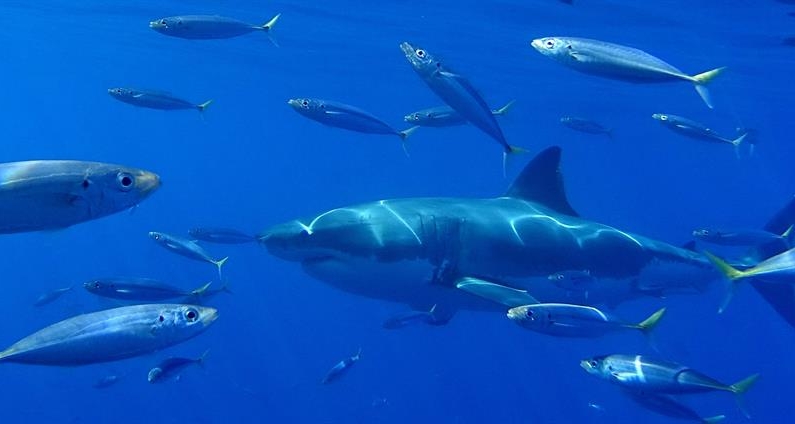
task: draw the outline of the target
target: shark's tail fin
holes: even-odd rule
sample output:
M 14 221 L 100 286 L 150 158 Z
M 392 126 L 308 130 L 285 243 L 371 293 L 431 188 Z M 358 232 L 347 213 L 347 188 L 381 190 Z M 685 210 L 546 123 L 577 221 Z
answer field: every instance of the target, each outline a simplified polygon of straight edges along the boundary
M 735 394 L 735 396 L 738 406 L 743 413 L 747 418 L 750 418 L 750 415 L 747 410 L 744 400 L 743 395 L 753 386 L 760 376 L 759 374 L 754 374 L 740 381 L 729 386 L 730 391 Z
M 727 67 L 721 67 L 719 68 L 713 69 L 690 77 L 690 80 L 694 82 L 696 90 L 704 102 L 709 108 L 713 108 L 713 106 L 709 92 L 706 86 L 710 82 L 724 71 Z

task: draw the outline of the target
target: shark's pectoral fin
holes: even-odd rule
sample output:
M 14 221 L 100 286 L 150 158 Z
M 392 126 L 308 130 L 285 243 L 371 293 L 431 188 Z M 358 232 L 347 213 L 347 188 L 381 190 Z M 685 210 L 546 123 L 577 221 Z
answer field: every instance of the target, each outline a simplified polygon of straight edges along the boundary
M 470 277 L 465 277 L 456 281 L 456 287 L 467 292 L 504 305 L 510 307 L 514 307 L 531 304 L 539 303 L 536 299 L 523 290 L 516 289 L 502 285 L 479 279 Z

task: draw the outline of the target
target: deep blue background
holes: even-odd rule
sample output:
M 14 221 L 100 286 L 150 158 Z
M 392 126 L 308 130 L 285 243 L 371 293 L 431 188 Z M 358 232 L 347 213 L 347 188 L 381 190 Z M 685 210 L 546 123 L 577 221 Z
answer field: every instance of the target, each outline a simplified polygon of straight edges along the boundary
M 1 236 L 0 344 L 10 344 L 37 329 L 76 314 L 117 305 L 96 300 L 79 287 L 45 309 L 31 306 L 39 293 L 106 275 L 142 275 L 193 288 L 214 277 L 213 267 L 171 255 L 147 239 L 148 230 L 183 233 L 193 226 L 227 225 L 254 232 L 286 220 L 361 201 L 406 196 L 495 196 L 501 194 L 529 156 L 515 162 L 506 180 L 501 175 L 499 146 L 473 127 L 419 130 L 410 140 L 411 159 L 404 157 L 396 138 L 339 131 L 304 119 L 285 105 L 289 97 L 322 97 L 357 105 L 401 128 L 404 113 L 439 103 L 406 62 L 397 46 L 403 40 L 419 43 L 468 77 L 495 107 L 516 98 L 515 108 L 500 122 L 509 140 L 534 152 L 555 143 L 564 147 L 563 167 L 571 203 L 585 217 L 679 245 L 698 226 L 758 227 L 793 195 L 792 51 L 779 43 L 794 27 L 786 5 L 771 1 L 577 1 L 573 7 L 553 0 L 479 1 L 170 1 L 38 1 L 0 1 L 2 100 L 0 157 L 4 161 L 51 158 L 115 162 L 159 172 L 164 186 L 138 209 L 61 231 Z M 73 368 L 0 364 L 0 422 L 162 423 L 261 422 L 432 422 L 459 423 L 670 422 L 633 405 L 613 387 L 582 372 L 578 359 L 598 353 L 650 353 L 641 336 L 622 334 L 595 340 L 554 339 L 521 330 L 499 314 L 462 312 L 445 328 L 414 327 L 392 332 L 381 329 L 383 319 L 405 307 L 343 294 L 305 276 L 296 264 L 279 261 L 257 246 L 209 246 L 212 254 L 231 257 L 225 269 L 235 294 L 213 299 L 223 317 L 204 335 L 164 352 L 115 363 Z M 656 336 L 664 354 L 730 383 L 757 371 L 764 376 L 746 397 L 756 422 L 781 422 L 795 414 L 790 394 L 795 371 L 793 330 L 749 287 L 742 287 L 726 314 L 716 315 L 724 287 L 703 295 L 644 300 L 621 306 L 616 313 L 634 321 L 663 304 L 670 309 Z M 716 110 L 707 109 L 689 84 L 637 85 L 603 80 L 569 71 L 532 50 L 529 40 L 548 35 L 582 36 L 631 45 L 645 50 L 692 74 L 723 65 L 730 68 L 712 87 Z M 230 40 L 193 41 L 166 37 L 147 28 L 151 19 L 180 14 L 220 14 L 262 24 L 278 12 L 284 13 L 275 30 L 280 49 L 256 33 Z M 754 157 L 738 160 L 729 146 L 702 143 L 672 134 L 649 117 L 656 112 L 680 114 L 713 125 L 718 131 L 733 135 L 736 125 L 758 128 L 760 139 Z M 139 109 L 110 99 L 105 90 L 116 85 L 168 90 L 196 102 L 215 99 L 203 122 L 197 113 Z M 165 355 L 196 356 L 209 347 L 206 369 L 187 370 L 179 381 L 150 386 L 146 371 Z M 743 420 L 729 394 L 689 396 L 688 403 L 706 416 L 725 412 L 731 423 Z M 563 114 L 591 117 L 615 128 L 615 141 L 574 132 L 557 123 Z M 329 367 L 363 347 L 362 361 L 335 385 L 318 384 Z M 103 391 L 92 388 L 93 381 L 111 372 L 124 376 L 120 383 Z

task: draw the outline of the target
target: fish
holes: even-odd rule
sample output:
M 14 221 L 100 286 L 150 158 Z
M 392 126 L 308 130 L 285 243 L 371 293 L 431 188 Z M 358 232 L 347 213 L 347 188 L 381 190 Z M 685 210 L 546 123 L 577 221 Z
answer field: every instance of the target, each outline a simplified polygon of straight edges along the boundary
M 679 116 L 667 114 L 655 113 L 651 117 L 658 121 L 666 127 L 678 133 L 686 136 L 690 138 L 705 141 L 730 144 L 737 148 L 742 144 L 748 133 L 744 133 L 733 139 L 722 136 L 703 124 Z
M 232 290 L 231 290 L 226 282 L 219 288 L 215 289 L 210 289 L 212 282 L 209 282 L 201 287 L 196 289 L 191 292 L 190 297 L 194 298 L 200 301 L 203 301 L 211 298 L 218 294 L 222 293 L 233 294 Z
M 462 125 L 468 123 L 467 119 L 450 107 L 445 105 L 424 109 L 405 115 L 403 121 L 423 127 L 444 127 Z M 516 101 L 512 100 L 499 109 L 492 110 L 492 114 L 496 116 L 504 116 L 512 107 Z
M 543 55 L 555 60 L 564 65 L 583 73 L 619 80 L 638 83 L 655 83 L 685 81 L 692 83 L 704 102 L 710 108 L 714 108 L 706 86 L 727 68 L 720 67 L 692 76 L 684 73 L 677 68 L 658 58 L 644 51 L 630 47 L 598 40 L 569 37 L 545 37 L 532 40 L 531 46 Z
M 490 107 L 470 82 L 464 77 L 454 72 L 425 49 L 403 41 L 400 47 L 409 63 L 415 71 L 426 84 L 440 99 L 469 122 L 498 142 L 503 150 L 503 168 L 505 173 L 507 155 L 526 151 L 520 147 L 509 145 Z
M 596 280 L 588 270 L 568 270 L 551 274 L 547 277 L 549 281 L 561 288 L 574 292 L 582 292 L 587 300 L 588 296 L 588 291 L 595 285 Z
M 88 281 L 83 284 L 84 289 L 93 294 L 98 296 L 123 300 L 144 301 L 158 301 L 177 298 L 195 296 L 205 291 L 211 283 L 208 283 L 193 290 L 186 290 L 166 284 L 154 279 L 135 277 L 112 277 L 108 278 L 101 278 Z
M 107 90 L 111 97 L 122 102 L 145 108 L 164 110 L 175 110 L 194 109 L 200 112 L 204 112 L 213 101 L 209 100 L 203 103 L 197 104 L 188 101 L 175 96 L 170 93 L 137 89 L 133 88 L 115 87 Z
M 625 388 L 652 394 L 673 394 L 677 395 L 718 391 L 733 393 L 739 405 L 743 408 L 741 396 L 747 392 L 759 378 L 759 374 L 754 374 L 736 383 L 728 385 L 720 382 L 698 371 L 673 362 L 659 360 L 639 355 L 612 354 L 614 355 L 598 356 L 582 360 L 580 364 L 583 369 L 590 374 L 606 380 Z
M 194 228 L 189 230 L 188 234 L 191 239 L 213 243 L 228 244 L 240 244 L 256 242 L 257 240 L 255 235 L 242 232 L 238 230 L 230 228 Z
M 157 243 L 170 251 L 191 259 L 212 263 L 217 267 L 219 276 L 222 280 L 222 267 L 228 259 L 228 257 L 216 260 L 211 257 L 205 250 L 194 241 L 180 237 L 159 232 L 149 232 L 149 237 Z
M 646 319 L 638 323 L 630 323 L 612 316 L 594 307 L 568 304 L 541 303 L 515 307 L 508 310 L 507 317 L 523 328 L 550 335 L 566 337 L 599 337 L 611 332 L 625 330 L 637 330 L 649 335 L 658 324 L 665 312 L 666 308 L 661 308 Z
M 186 39 L 223 39 L 236 37 L 257 31 L 265 33 L 274 45 L 278 45 L 272 37 L 272 30 L 282 14 L 277 14 L 267 22 L 261 25 L 252 24 L 231 18 L 215 15 L 187 15 L 159 18 L 148 23 L 150 28 L 164 35 Z
M 121 376 L 114 374 L 110 374 L 97 379 L 91 386 L 97 389 L 103 389 L 111 386 L 116 384 L 121 380 Z
M 727 229 L 705 228 L 696 229 L 692 233 L 693 237 L 700 241 L 718 245 L 731 246 L 756 246 L 768 243 L 781 242 L 786 246 L 791 247 L 791 238 L 793 237 L 792 226 L 790 226 L 783 234 L 775 234 L 764 230 L 748 229 Z
M 395 135 L 400 138 L 404 152 L 408 155 L 406 144 L 407 138 L 419 127 L 415 126 L 402 131 L 394 128 L 379 118 L 361 109 L 342 103 L 314 98 L 294 98 L 288 100 L 288 104 L 301 115 L 327 126 L 345 129 L 362 133 Z
M 273 225 L 260 233 L 259 240 L 271 255 L 300 265 L 304 272 L 338 290 L 364 297 L 412 306 L 437 304 L 446 311 L 475 310 L 505 312 L 505 308 L 534 303 L 528 298 L 534 298 L 542 303 L 567 303 L 572 291 L 550 283 L 548 276 L 562 270 L 588 270 L 600 283 L 589 287 L 589 304 L 616 305 L 632 299 L 665 295 L 702 293 L 719 279 L 719 274 L 703 254 L 582 218 L 567 201 L 560 169 L 561 148 L 551 147 L 539 153 L 524 169 L 507 191 L 493 198 L 464 198 L 450 197 L 385 199 L 339 207 L 316 214 Z
M 435 315 L 437 305 L 433 305 L 431 309 L 427 311 L 421 311 L 413 310 L 394 315 L 383 322 L 383 328 L 388 329 L 399 329 L 415 323 L 423 323 L 437 326 L 446 324 L 448 320 Z
M 147 377 L 148 382 L 153 384 L 162 382 L 176 378 L 178 379 L 181 372 L 188 367 L 192 365 L 197 365 L 202 366 L 209 350 L 203 353 L 200 357 L 196 358 L 172 357 L 166 359 L 162 361 L 157 365 L 149 370 Z
M 612 139 L 612 134 L 613 130 L 595 121 L 583 118 L 566 116 L 561 118 L 560 119 L 560 123 L 565 126 L 574 130 L 586 133 L 597 135 L 603 134 Z
M 178 304 L 146 304 L 121 307 L 75 316 L 46 327 L 22 339 L 0 352 L 0 362 L 60 366 L 74 366 L 119 360 L 150 353 L 182 342 L 198 335 L 207 329 L 218 318 L 218 312 L 215 308 Z
M 72 290 L 72 286 L 68 286 L 70 287 L 66 287 L 52 290 L 42 294 L 38 297 L 34 303 L 34 306 L 38 307 L 46 305 L 55 301 L 68 292 Z
M 95 162 L 63 160 L 39 160 L 31 161 L 0 163 L 0 234 L 57 230 L 117 213 L 135 207 L 160 187 L 160 176 L 151 172 L 126 166 Z
M 778 284 L 791 286 L 795 284 L 795 247 L 784 252 L 767 259 L 752 267 L 742 270 L 736 268 L 725 261 L 709 252 L 704 252 L 708 258 L 728 281 L 731 283 L 726 296 L 719 310 L 722 313 L 728 306 L 733 297 L 739 283 L 747 279 L 752 278 L 758 279 L 768 283 Z
M 638 404 L 646 409 L 668 417 L 699 422 L 705 424 L 714 424 L 723 421 L 726 415 L 717 415 L 709 417 L 702 417 L 694 410 L 669 396 L 656 394 L 650 394 L 639 392 L 627 392 L 630 398 Z
M 337 380 L 349 370 L 354 364 L 360 360 L 361 352 L 361 347 L 356 355 L 350 357 L 342 360 L 332 367 L 328 372 L 321 382 L 323 384 L 327 384 L 333 382 Z

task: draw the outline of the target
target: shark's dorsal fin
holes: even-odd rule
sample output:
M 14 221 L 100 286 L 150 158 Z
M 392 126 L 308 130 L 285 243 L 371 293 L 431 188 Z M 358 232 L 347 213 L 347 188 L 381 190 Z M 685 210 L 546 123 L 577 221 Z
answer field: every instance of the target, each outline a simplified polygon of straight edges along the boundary
M 557 146 L 553 146 L 544 150 L 529 162 L 507 191 L 506 196 L 539 203 L 558 212 L 572 216 L 580 216 L 573 210 L 566 197 L 562 176 L 559 167 L 561 148 Z

